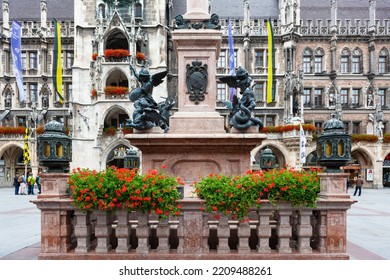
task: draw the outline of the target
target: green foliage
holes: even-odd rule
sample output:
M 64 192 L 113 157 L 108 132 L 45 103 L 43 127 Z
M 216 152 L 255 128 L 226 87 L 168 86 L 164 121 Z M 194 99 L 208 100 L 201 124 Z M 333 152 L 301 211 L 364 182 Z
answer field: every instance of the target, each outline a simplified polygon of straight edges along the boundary
M 379 139 L 378 136 L 370 134 L 351 134 L 352 142 L 356 142 L 363 141 L 367 142 L 376 143 L 378 140 Z
M 136 170 L 132 170 L 121 168 L 110 167 L 107 170 L 98 172 L 94 170 L 84 169 L 79 168 L 72 171 L 69 179 L 69 183 L 71 191 L 71 196 L 74 205 L 83 210 L 92 210 L 96 209 L 105 210 L 117 210 L 124 209 L 130 211 L 141 211 L 145 213 L 154 212 L 159 216 L 159 219 L 165 219 L 169 215 L 179 216 L 181 206 L 176 204 L 180 195 L 176 187 L 183 184 L 179 178 L 168 176 L 156 170 L 150 170 L 144 175 L 138 174 Z
M 274 169 L 266 172 L 258 171 L 254 172 L 248 171 L 244 176 L 230 176 L 210 174 L 211 175 L 202 178 L 194 184 L 195 192 L 199 198 L 204 199 L 204 206 L 202 210 L 212 213 L 216 213 L 217 218 L 219 212 L 233 217 L 242 220 L 247 218 L 251 207 L 256 207 L 260 208 L 263 199 L 267 198 L 273 205 L 277 205 L 278 201 L 289 202 L 294 207 L 303 206 L 315 208 L 320 188 L 320 183 L 317 174 L 317 170 L 303 171 L 297 171 L 293 169 Z

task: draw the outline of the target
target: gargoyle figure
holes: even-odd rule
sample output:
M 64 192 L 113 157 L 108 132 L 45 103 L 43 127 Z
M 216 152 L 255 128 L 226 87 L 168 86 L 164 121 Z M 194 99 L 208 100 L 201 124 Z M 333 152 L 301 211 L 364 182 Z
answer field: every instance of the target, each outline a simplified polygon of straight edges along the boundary
M 127 120 L 126 126 L 130 126 L 139 130 L 146 130 L 151 128 L 155 126 L 159 126 L 166 132 L 169 130 L 168 123 L 166 119 L 161 115 L 158 104 L 157 104 L 152 95 L 154 86 L 157 86 L 163 82 L 163 80 L 167 74 L 167 71 L 160 72 L 155 74 L 151 76 L 148 70 L 142 68 L 138 74 L 130 64 L 130 67 L 141 86 L 132 90 L 129 95 L 129 99 L 134 102 L 134 106 L 135 110 L 133 114 L 133 120 Z
M 250 86 L 252 78 L 246 70 L 240 66 L 235 70 L 235 75 L 222 77 L 219 80 L 226 84 L 230 87 L 235 88 L 240 88 L 241 98 L 239 98 L 235 95 L 232 102 L 228 101 L 225 102 L 225 106 L 230 110 L 230 119 L 229 124 L 237 129 L 242 130 L 249 128 L 251 126 L 259 126 L 259 130 L 263 129 L 263 124 L 260 119 L 252 116 L 252 112 L 255 108 L 256 104 L 252 88 Z

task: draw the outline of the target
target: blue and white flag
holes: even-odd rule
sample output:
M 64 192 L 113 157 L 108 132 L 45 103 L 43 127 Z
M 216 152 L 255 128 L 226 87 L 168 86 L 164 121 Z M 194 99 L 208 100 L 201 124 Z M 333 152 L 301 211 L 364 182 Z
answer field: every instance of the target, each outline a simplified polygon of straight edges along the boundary
M 21 47 L 21 35 L 22 31 L 21 24 L 17 21 L 14 19 L 12 23 L 11 36 L 11 49 L 13 61 L 13 64 L 14 72 L 18 88 L 19 94 L 19 102 L 24 103 L 22 102 L 26 102 L 26 96 L 24 91 L 23 82 L 22 70 Z
M 300 124 L 300 162 L 303 164 L 307 163 L 306 162 L 306 138 L 305 133 L 303 129 L 302 124 Z
M 229 49 L 229 67 L 230 75 L 235 75 L 235 55 L 233 43 L 233 38 L 231 26 L 230 21 L 230 17 L 228 20 L 228 31 Z M 233 100 L 233 96 L 236 94 L 236 90 L 234 88 L 230 88 L 230 92 L 229 99 L 231 101 Z

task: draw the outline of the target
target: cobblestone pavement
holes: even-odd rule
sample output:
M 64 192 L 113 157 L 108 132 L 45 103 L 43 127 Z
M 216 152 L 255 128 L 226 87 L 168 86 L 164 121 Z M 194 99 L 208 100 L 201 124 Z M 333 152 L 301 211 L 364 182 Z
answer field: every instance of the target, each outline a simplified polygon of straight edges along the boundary
M 351 260 L 390 260 L 390 188 L 382 189 L 363 189 L 361 196 L 353 196 L 353 189 L 348 190 L 352 198 L 357 201 L 347 213 L 347 250 L 351 257 Z M 40 212 L 35 205 L 29 201 L 36 199 L 36 195 L 13 195 L 13 188 L 0 188 L 0 259 L 13 260 L 28 260 L 37 259 L 40 249 Z

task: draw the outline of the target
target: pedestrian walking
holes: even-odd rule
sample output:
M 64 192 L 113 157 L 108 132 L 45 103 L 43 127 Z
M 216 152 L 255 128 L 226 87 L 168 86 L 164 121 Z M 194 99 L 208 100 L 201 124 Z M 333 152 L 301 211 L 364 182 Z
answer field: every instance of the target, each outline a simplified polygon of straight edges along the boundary
M 351 182 L 349 178 L 347 178 L 346 185 L 346 191 L 348 194 L 348 190 L 351 186 Z
M 25 176 L 23 174 L 19 177 L 18 182 L 20 183 L 19 194 L 21 195 L 25 195 L 26 193 L 26 183 Z
M 41 179 L 39 175 L 37 175 L 35 180 L 38 190 L 38 194 L 41 194 Z
M 355 191 L 354 193 L 354 197 L 357 193 L 358 192 L 359 192 L 358 196 L 361 196 L 361 189 L 362 187 L 364 182 L 361 176 L 362 175 L 359 175 L 356 181 Z
M 20 182 L 19 181 L 19 173 L 16 173 L 13 181 L 13 185 L 15 190 L 15 195 L 19 195 Z
M 31 175 L 33 174 L 29 174 L 28 176 L 27 183 L 28 191 L 28 195 L 34 195 L 34 190 L 35 180 L 33 176 Z

